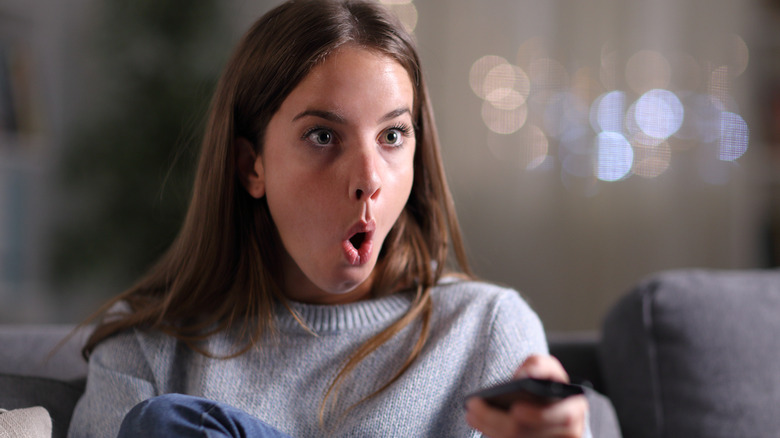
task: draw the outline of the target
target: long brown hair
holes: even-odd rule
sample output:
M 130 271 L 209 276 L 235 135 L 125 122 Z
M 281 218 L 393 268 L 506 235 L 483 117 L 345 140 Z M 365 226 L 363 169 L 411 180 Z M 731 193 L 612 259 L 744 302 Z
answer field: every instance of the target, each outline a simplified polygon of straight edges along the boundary
M 139 282 L 102 307 L 98 314 L 103 316 L 82 352 L 87 357 L 102 340 L 132 327 L 159 330 L 188 344 L 192 349 L 208 356 L 199 342 L 222 330 L 238 328 L 241 340 L 234 355 L 239 355 L 258 344 L 263 335 L 273 330 L 273 310 L 277 301 L 290 309 L 282 292 L 283 280 L 279 263 L 282 247 L 265 199 L 253 199 L 239 182 L 235 162 L 235 138 L 248 138 L 261 154 L 266 126 L 285 98 L 311 70 L 337 48 L 348 43 L 392 57 L 408 72 L 414 87 L 414 115 L 416 142 L 413 189 L 402 213 L 385 240 L 373 276 L 372 295 L 376 297 L 411 288 L 415 291 L 411 308 L 402 318 L 358 348 L 344 365 L 326 393 L 320 411 L 321 418 L 329 396 L 334 404 L 340 383 L 367 356 L 416 319 L 421 321 L 419 339 L 401 369 L 380 389 L 366 398 L 376 395 L 400 377 L 419 354 L 427 338 L 432 310 L 430 292 L 446 268 L 470 274 L 450 193 L 446 183 L 433 116 L 415 44 L 398 20 L 378 5 L 364 1 L 291 0 L 269 11 L 244 35 L 228 63 L 213 98 L 190 203 L 181 231 L 169 250 Z M 109 315 L 108 310 L 119 301 L 129 304 L 129 312 Z M 455 261 L 448 266 L 448 253 L 454 254 Z

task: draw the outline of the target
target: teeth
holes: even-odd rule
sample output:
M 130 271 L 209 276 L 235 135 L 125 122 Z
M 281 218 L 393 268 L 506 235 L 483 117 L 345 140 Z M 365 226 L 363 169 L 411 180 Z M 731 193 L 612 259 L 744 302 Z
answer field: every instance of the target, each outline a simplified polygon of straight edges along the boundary
M 360 248 L 362 244 L 365 239 L 365 233 L 358 233 L 354 235 L 349 239 L 352 244 L 355 248 Z

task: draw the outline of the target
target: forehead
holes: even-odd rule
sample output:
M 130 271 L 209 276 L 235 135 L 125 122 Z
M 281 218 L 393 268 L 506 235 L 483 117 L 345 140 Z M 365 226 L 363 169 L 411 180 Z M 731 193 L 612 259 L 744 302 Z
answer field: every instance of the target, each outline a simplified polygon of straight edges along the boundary
M 281 110 L 291 107 L 322 105 L 330 107 L 341 107 L 360 106 L 371 102 L 375 106 L 406 106 L 412 111 L 414 96 L 414 89 L 410 76 L 403 66 L 393 58 L 380 52 L 352 46 L 340 47 L 314 67 L 283 102 Z

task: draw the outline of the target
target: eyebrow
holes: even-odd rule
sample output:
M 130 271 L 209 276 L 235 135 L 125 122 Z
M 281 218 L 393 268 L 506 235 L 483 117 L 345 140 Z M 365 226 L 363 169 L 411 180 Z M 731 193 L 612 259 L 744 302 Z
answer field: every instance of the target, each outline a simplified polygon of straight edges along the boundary
M 382 123 L 399 117 L 404 114 L 409 114 L 411 117 L 411 112 L 408 107 L 403 107 L 390 112 L 385 115 L 378 120 L 378 123 Z
M 291 121 L 297 121 L 297 120 L 307 116 L 312 116 L 320 118 L 337 123 L 343 124 L 347 122 L 342 116 L 334 112 L 320 110 L 310 109 L 302 112 L 295 116 Z
M 296 121 L 304 117 L 313 116 L 336 123 L 345 124 L 346 122 L 345 118 L 336 112 L 312 109 L 301 112 L 291 120 Z M 409 107 L 402 107 L 394 110 L 386 114 L 379 119 L 376 123 L 382 123 L 393 119 L 405 114 L 411 114 Z

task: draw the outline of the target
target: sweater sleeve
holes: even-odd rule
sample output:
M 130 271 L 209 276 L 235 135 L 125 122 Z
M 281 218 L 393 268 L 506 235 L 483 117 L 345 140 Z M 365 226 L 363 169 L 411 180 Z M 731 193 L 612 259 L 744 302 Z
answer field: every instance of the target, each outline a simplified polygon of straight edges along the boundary
M 493 318 L 491 322 L 489 340 L 486 353 L 486 361 L 481 380 L 481 387 L 488 387 L 509 380 L 515 371 L 527 357 L 533 354 L 550 354 L 543 326 L 538 316 L 520 296 L 516 291 L 510 290 L 497 298 L 493 312 Z M 589 413 L 586 413 L 585 430 L 582 438 L 592 438 Z
M 516 291 L 508 289 L 498 296 L 494 302 L 486 347 L 484 368 L 480 380 L 480 387 L 486 387 L 509 380 L 515 371 L 527 357 L 533 354 L 548 354 L 548 348 L 542 324 L 538 316 L 520 296 Z
M 68 438 L 93 437 L 112 437 L 116 436 L 124 416 L 134 406 L 142 401 L 157 395 L 154 378 L 141 346 L 134 332 L 130 331 L 111 338 L 101 343 L 90 356 L 86 390 L 76 406 L 70 425 Z

